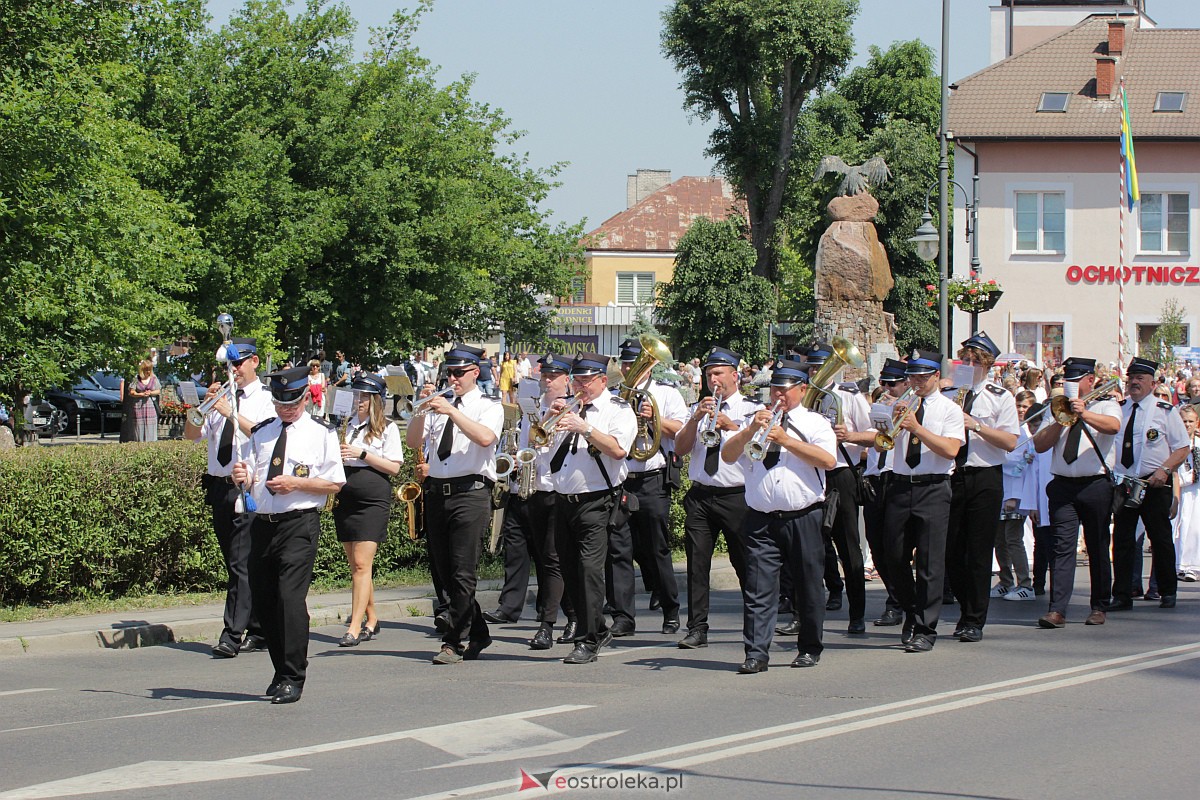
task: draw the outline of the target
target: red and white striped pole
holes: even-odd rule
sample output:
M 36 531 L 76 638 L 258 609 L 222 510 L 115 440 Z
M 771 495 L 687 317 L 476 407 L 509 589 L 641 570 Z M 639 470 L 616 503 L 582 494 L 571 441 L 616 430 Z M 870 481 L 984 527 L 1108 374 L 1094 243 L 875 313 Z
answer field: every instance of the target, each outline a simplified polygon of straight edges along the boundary
M 1126 167 L 1125 159 L 1121 157 L 1120 170 L 1119 226 L 1119 255 L 1116 278 L 1118 285 L 1118 364 L 1119 374 L 1123 374 L 1125 369 L 1125 359 L 1127 350 L 1124 308 L 1124 265 L 1125 231 Z

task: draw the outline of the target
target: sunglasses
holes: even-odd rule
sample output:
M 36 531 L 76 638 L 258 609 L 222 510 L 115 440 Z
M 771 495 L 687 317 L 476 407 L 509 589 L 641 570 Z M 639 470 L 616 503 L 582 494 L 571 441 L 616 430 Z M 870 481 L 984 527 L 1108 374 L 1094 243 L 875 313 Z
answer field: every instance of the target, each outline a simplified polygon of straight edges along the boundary
M 238 368 L 247 361 L 249 360 L 250 356 L 247 356 L 240 359 L 230 361 L 230 363 L 234 368 Z
M 448 375 L 458 378 L 460 378 L 468 374 L 476 368 L 474 367 L 465 367 L 463 368 L 451 368 L 447 370 Z

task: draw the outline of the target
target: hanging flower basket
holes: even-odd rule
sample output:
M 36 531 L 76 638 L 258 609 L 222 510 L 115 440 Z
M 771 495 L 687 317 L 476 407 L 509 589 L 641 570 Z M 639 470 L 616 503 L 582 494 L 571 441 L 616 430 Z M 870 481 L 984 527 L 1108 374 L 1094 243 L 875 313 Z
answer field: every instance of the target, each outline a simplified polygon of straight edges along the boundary
M 980 313 L 992 310 L 1001 298 L 1003 290 L 995 280 L 980 281 L 973 270 L 968 278 L 955 278 L 947 281 L 947 303 L 962 311 L 970 313 Z M 930 295 L 927 305 L 932 307 L 937 302 L 938 288 L 935 284 L 927 284 L 925 288 Z

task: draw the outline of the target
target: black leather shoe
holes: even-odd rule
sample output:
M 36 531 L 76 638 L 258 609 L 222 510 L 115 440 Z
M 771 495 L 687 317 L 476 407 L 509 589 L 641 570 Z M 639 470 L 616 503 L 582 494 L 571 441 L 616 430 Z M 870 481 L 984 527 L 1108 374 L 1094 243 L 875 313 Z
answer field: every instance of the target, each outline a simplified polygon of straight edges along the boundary
M 212 654 L 214 658 L 235 658 L 238 654 L 238 647 L 227 641 L 221 641 L 212 648 Z
M 1102 610 L 1107 613 L 1109 612 L 1131 610 L 1134 608 L 1132 600 L 1115 600 L 1103 605 Z
M 856 619 L 850 621 L 847 630 L 847 634 L 865 634 L 866 630 L 864 619 Z
M 635 631 L 635 624 L 630 620 L 622 618 L 614 622 L 608 629 L 611 636 L 616 638 L 630 636 L 634 635 Z
M 899 610 L 893 609 L 885 609 L 882 615 L 873 621 L 873 625 L 878 626 L 892 626 L 900 624 L 903 620 L 903 615 Z
M 271 702 L 273 704 L 285 704 L 297 702 L 301 697 L 302 691 L 302 687 L 296 684 L 288 683 L 282 683 L 278 690 L 273 696 Z
M 595 662 L 597 659 L 597 653 L 581 643 L 576 645 L 573 651 L 563 660 L 565 664 L 582 664 Z
M 281 685 L 281 681 L 275 678 L 269 685 L 264 693 L 265 696 L 272 697 L 279 691 Z
M 372 628 L 364 624 L 359 637 L 361 641 L 370 641 L 376 638 L 380 635 L 380 624 L 378 621 Z
M 747 658 L 738 668 L 738 674 L 752 674 L 764 672 L 768 670 L 768 662 L 753 658 Z
M 1176 607 L 1177 599 L 1177 595 L 1163 595 L 1159 603 L 1159 607 L 1168 609 Z
M 672 635 L 678 632 L 680 627 L 680 623 L 678 617 L 667 619 L 665 619 L 661 630 L 663 635 Z
M 914 631 L 915 623 L 912 618 L 908 618 L 904 621 L 900 643 L 906 646 L 911 643 L 914 637 Z
M 959 623 L 956 627 L 951 636 L 956 639 L 960 638 L 962 636 L 963 632 L 967 626 L 963 623 Z
M 961 631 L 958 640 L 965 643 L 971 643 L 981 641 L 983 637 L 982 629 L 976 626 L 965 626 Z
M 798 635 L 800 631 L 800 623 L 798 619 L 793 618 L 791 621 L 781 626 L 776 627 L 775 631 L 777 635 L 786 636 L 791 636 Z
M 535 650 L 548 650 L 553 646 L 552 629 L 549 623 L 542 623 L 537 631 L 529 643 L 529 648 Z
M 602 609 L 602 613 L 605 615 L 611 616 L 616 610 L 606 601 Z
M 934 644 L 933 639 L 926 635 L 921 634 L 914 636 L 910 642 L 906 646 L 905 651 L 909 653 L 920 653 L 932 651 Z
M 519 618 L 512 618 L 502 613 L 498 607 L 496 610 L 481 612 L 485 621 L 492 624 L 511 624 L 517 622 Z
M 831 592 L 828 597 L 827 602 L 825 607 L 827 611 L 836 611 L 841 609 L 843 604 L 841 592 L 836 593 Z
M 265 637 L 257 636 L 247 636 L 246 638 L 238 649 L 238 653 L 244 653 L 265 651 L 268 649 Z
M 694 649 L 708 647 L 707 632 L 698 630 L 689 632 L 683 639 L 678 642 L 678 647 L 682 649 Z
M 450 618 L 448 612 L 441 612 L 435 616 L 434 621 L 435 630 L 439 633 L 446 633 L 450 627 Z
M 568 620 L 562 634 L 557 638 L 556 642 L 565 644 L 573 642 L 577 631 L 577 620 Z
M 1145 596 L 1143 590 L 1140 586 L 1138 587 L 1134 587 L 1131 592 L 1131 597 L 1135 599 Z
M 463 660 L 478 660 L 481 652 L 492 644 L 493 640 L 490 637 L 486 639 L 469 641 L 463 653 Z
M 1146 601 L 1159 601 L 1162 599 L 1160 594 L 1156 591 L 1150 591 L 1145 593 L 1142 599 Z
M 791 663 L 791 667 L 798 668 L 813 667 L 819 664 L 820 660 L 820 653 L 805 653 L 801 652 Z
M 650 593 L 649 607 L 648 605 L 649 610 L 659 610 L 661 607 L 661 601 L 656 590 Z
M 339 641 L 339 647 L 355 647 L 363 640 L 363 636 L 352 636 L 349 632 L 345 632 Z
M 946 591 L 943 595 L 942 602 L 943 600 L 943 605 L 956 605 L 956 599 L 951 591 Z

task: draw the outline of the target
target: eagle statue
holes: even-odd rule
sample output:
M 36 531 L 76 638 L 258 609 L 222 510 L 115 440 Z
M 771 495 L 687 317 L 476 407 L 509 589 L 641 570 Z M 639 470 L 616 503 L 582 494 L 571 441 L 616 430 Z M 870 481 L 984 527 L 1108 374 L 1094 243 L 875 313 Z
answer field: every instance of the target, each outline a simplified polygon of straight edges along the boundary
M 856 166 L 847 165 L 839 156 L 827 155 L 820 160 L 813 177 L 815 183 L 831 172 L 844 175 L 836 190 L 838 195 L 855 195 L 868 191 L 870 187 L 882 185 L 890 179 L 891 173 L 882 157 L 873 157 Z

